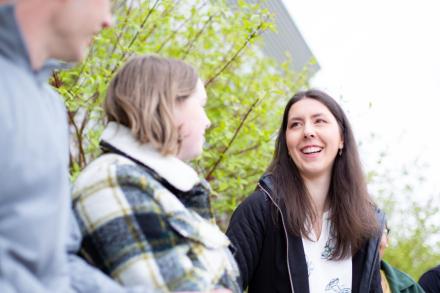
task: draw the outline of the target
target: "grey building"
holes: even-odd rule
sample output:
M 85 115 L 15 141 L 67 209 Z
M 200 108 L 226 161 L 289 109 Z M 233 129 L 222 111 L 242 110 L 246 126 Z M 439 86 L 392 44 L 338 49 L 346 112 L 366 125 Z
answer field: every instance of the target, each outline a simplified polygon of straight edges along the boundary
M 286 8 L 282 0 L 267 0 L 263 1 L 259 0 L 245 0 L 249 3 L 253 4 L 257 3 L 261 5 L 261 7 L 268 9 L 274 16 L 274 21 L 277 28 L 275 32 L 271 31 L 265 31 L 263 34 L 264 44 L 262 48 L 263 52 L 267 55 L 274 58 L 280 62 L 286 61 L 288 54 L 293 58 L 292 69 L 297 72 L 306 69 L 308 73 L 309 78 L 320 69 L 320 67 L 311 51 Z M 227 0 L 232 5 L 236 4 L 237 0 Z

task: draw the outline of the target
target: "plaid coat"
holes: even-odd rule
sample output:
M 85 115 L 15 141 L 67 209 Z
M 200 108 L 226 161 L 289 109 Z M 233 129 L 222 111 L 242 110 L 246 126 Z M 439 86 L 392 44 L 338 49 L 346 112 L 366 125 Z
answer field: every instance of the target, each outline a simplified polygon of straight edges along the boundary
M 112 277 L 126 286 L 141 285 L 150 287 L 153 292 L 188 291 L 205 291 L 221 287 L 230 289 L 234 292 L 241 292 L 238 283 L 238 268 L 228 248 L 230 242 L 215 224 L 211 216 L 209 201 L 209 187 L 206 182 L 200 180 L 193 169 L 175 157 L 164 157 L 148 145 L 140 145 L 132 136 L 128 128 L 110 122 L 103 134 L 101 143 L 108 152 L 91 163 L 79 176 L 73 189 L 73 206 L 83 235 L 82 252 L 85 257 Z

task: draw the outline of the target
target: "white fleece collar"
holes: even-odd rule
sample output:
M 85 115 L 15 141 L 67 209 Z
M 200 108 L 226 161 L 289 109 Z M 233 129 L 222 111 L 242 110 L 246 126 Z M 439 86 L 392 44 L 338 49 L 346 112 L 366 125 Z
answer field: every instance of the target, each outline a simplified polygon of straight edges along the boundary
M 175 187 L 180 190 L 185 192 L 191 189 L 201 181 L 194 169 L 181 160 L 174 156 L 166 156 L 162 155 L 154 148 L 150 145 L 146 144 L 140 144 L 135 138 L 128 128 L 115 122 L 109 122 L 101 136 L 101 140 L 108 143 L 117 149 L 139 161 L 151 168 Z

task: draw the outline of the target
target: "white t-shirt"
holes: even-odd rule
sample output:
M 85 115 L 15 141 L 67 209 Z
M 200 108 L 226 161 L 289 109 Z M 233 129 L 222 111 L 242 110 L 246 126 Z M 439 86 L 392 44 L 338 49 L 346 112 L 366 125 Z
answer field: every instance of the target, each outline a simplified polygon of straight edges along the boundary
M 313 240 L 313 242 L 304 237 L 302 239 L 308 269 L 310 293 L 347 293 L 351 292 L 352 280 L 352 259 L 351 257 L 340 260 L 328 260 L 334 248 L 334 242 L 330 234 L 331 225 L 328 212 L 323 213 L 323 221 L 321 234 L 318 240 L 312 228 L 309 238 Z

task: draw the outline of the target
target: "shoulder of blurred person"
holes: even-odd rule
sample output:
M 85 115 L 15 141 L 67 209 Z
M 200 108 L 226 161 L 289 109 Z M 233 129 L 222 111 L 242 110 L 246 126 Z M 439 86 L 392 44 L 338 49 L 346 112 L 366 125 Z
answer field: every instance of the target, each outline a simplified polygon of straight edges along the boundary
M 419 282 L 420 285 L 427 293 L 440 292 L 440 265 L 431 269 L 426 272 L 420 277 Z

